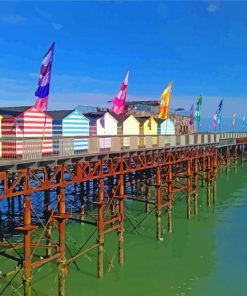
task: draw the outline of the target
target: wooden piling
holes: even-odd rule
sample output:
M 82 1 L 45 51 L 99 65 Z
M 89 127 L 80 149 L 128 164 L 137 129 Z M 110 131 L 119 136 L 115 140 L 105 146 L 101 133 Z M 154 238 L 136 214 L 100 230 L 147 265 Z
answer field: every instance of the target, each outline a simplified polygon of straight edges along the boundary
M 190 219 L 191 215 L 191 160 L 188 160 L 187 163 L 187 219 Z
M 98 276 L 99 278 L 103 278 L 104 274 L 104 267 L 103 263 L 104 257 L 104 180 L 105 179 L 101 178 L 99 180 L 99 185 L 98 204 L 98 250 Z
M 120 221 L 120 225 L 118 231 L 118 236 L 119 246 L 118 251 L 119 249 L 118 256 L 119 264 L 121 264 L 121 266 L 124 262 L 124 197 L 125 199 L 124 192 L 124 176 L 122 173 L 119 177 L 119 183 L 120 181 L 119 188 L 119 209 Z
M 161 216 L 161 178 L 160 167 L 157 167 L 156 172 L 156 236 L 158 240 L 162 240 L 162 233 Z
M 167 215 L 167 222 L 168 232 L 172 232 L 173 225 L 172 224 L 172 211 L 173 201 L 172 184 L 173 180 L 172 169 L 172 165 L 169 165 L 168 167 L 167 184 L 167 198 L 168 202 Z
M 24 234 L 24 251 L 23 272 L 23 278 L 24 296 L 31 296 L 31 283 L 32 277 L 31 256 L 31 233 L 32 229 L 31 222 L 31 202 L 30 195 L 25 195 L 24 198 L 24 228 L 23 226 Z

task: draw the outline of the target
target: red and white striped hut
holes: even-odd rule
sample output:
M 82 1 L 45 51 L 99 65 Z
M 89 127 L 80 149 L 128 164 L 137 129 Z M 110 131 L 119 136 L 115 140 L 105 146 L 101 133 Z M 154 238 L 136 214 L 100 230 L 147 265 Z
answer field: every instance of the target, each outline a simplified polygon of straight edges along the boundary
M 46 140 L 45 137 L 52 137 L 52 117 L 41 111 L 32 106 L 21 106 L 19 107 L 6 107 L 0 108 L 0 114 L 3 115 L 1 128 L 2 132 L 2 138 L 14 138 L 9 140 L 3 140 L 2 145 L 2 158 L 22 158 L 29 159 L 41 157 L 42 155 L 51 154 L 52 152 L 52 140 Z M 19 138 L 33 138 L 31 139 L 25 139 L 19 140 Z M 34 139 L 38 137 L 40 139 Z

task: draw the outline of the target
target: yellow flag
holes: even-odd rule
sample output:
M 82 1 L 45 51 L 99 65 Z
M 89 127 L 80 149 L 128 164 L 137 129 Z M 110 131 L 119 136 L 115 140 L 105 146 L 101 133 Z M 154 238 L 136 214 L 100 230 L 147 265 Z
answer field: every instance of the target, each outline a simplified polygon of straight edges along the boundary
M 169 111 L 169 107 L 171 94 L 172 82 L 170 82 L 167 87 L 166 87 L 161 95 L 160 112 L 158 117 L 161 119 L 167 119 L 168 117 Z

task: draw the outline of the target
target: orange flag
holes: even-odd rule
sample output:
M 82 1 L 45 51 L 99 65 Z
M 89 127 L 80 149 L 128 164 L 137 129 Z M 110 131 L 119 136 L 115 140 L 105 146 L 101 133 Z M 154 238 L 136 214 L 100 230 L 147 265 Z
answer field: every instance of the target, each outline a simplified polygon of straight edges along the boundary
M 161 95 L 160 112 L 158 117 L 161 119 L 166 119 L 168 118 L 169 110 L 170 101 L 171 95 L 172 82 L 170 82 L 167 87 L 166 87 Z

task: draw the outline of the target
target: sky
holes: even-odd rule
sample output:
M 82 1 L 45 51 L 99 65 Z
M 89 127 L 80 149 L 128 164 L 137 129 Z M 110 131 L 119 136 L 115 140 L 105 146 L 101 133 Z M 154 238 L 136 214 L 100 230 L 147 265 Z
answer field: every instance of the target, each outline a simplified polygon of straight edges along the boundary
M 49 99 L 49 109 L 72 109 L 78 105 L 107 106 L 107 101 L 112 100 L 117 93 L 128 69 L 130 70 L 127 100 L 145 100 L 152 99 L 159 100 L 164 87 L 173 80 L 171 108 L 181 107 L 188 110 L 200 93 L 203 97 L 202 118 L 211 118 L 221 98 L 224 98 L 223 117 L 230 119 L 235 111 L 239 120 L 247 113 L 247 16 L 246 18 L 247 2 L 225 1 L 99 1 L 68 1 L 42 1 L 0 1 L 0 106 L 31 105 L 35 102 L 34 93 L 37 87 L 37 80 L 42 59 L 53 40 L 55 44 L 55 48 Z

